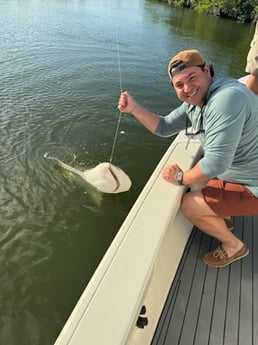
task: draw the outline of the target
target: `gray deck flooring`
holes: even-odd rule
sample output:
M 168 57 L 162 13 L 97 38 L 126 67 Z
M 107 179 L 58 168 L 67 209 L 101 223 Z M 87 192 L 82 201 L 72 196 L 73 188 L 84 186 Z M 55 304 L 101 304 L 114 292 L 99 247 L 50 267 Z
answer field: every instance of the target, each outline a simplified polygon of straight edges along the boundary
M 249 255 L 242 260 L 237 261 L 224 268 L 218 269 L 208 267 L 202 263 L 201 258 L 202 254 L 216 247 L 218 242 L 194 228 L 190 238 L 174 281 L 151 345 L 258 345 L 258 216 L 254 217 L 235 217 L 234 221 L 235 225 L 234 232 L 247 243 L 250 251 Z

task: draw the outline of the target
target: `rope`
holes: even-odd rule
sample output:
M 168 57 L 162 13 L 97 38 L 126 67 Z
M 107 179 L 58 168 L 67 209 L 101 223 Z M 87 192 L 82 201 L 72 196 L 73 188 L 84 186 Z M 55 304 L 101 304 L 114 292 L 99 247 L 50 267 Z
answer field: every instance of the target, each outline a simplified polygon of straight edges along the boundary
M 120 93 L 122 93 L 122 80 L 121 71 L 120 54 L 119 47 L 118 34 L 116 29 L 116 45 L 117 53 L 118 67 L 119 79 L 120 89 Z M 110 164 L 112 162 L 115 148 L 118 136 L 118 133 L 120 125 L 122 114 L 120 110 L 119 118 L 118 118 L 116 130 L 115 134 L 112 148 L 111 152 L 110 161 L 109 159 Z

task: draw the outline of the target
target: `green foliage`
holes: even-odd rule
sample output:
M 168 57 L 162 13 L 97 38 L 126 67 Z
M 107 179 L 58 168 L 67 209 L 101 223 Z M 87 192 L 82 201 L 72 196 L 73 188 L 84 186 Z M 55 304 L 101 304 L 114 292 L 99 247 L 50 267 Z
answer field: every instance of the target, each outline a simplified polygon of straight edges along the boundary
M 208 13 L 213 11 L 213 3 L 209 0 L 200 0 L 198 6 L 198 11 L 203 12 L 208 12 Z
M 168 1 L 162 0 L 164 2 L 177 6 L 196 9 L 197 11 L 211 14 L 223 17 L 231 18 L 239 21 L 246 22 L 250 22 L 254 20 L 258 12 L 258 0 L 166 0 Z

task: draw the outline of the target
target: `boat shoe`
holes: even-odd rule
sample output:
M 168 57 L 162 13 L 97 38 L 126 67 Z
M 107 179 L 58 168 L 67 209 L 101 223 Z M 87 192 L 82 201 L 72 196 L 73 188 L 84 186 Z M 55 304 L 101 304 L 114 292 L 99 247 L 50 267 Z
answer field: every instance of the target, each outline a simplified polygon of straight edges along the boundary
M 232 256 L 230 257 L 229 258 L 226 252 L 222 246 L 220 246 L 214 250 L 205 254 L 202 258 L 203 262 L 209 266 L 214 267 L 218 267 L 218 268 L 227 266 L 228 265 L 235 261 L 240 259 L 248 255 L 249 254 L 249 250 L 246 245 L 247 244 L 243 244 L 242 248 Z

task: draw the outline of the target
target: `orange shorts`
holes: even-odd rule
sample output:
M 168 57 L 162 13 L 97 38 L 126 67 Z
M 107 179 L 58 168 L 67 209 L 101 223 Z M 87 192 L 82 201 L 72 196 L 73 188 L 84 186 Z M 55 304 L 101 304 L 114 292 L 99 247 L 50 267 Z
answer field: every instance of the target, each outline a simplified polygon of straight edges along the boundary
M 218 179 L 213 179 L 208 182 L 208 184 L 202 189 L 202 193 L 205 201 L 208 205 L 217 215 L 222 216 L 235 216 L 254 215 L 258 215 L 258 198 L 253 195 L 248 189 L 248 188 L 241 184 L 232 183 L 223 181 Z

